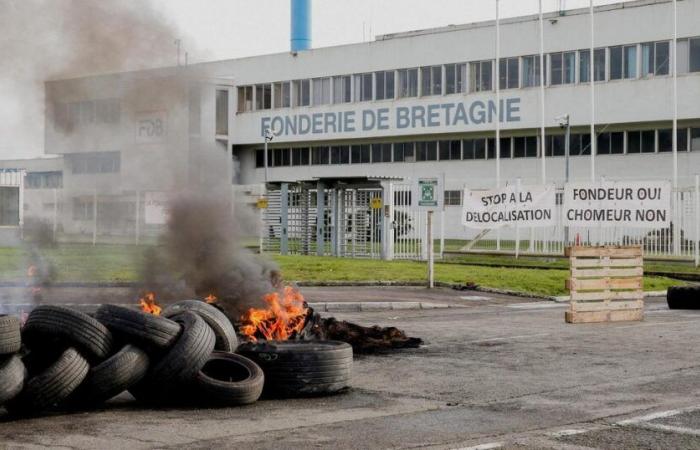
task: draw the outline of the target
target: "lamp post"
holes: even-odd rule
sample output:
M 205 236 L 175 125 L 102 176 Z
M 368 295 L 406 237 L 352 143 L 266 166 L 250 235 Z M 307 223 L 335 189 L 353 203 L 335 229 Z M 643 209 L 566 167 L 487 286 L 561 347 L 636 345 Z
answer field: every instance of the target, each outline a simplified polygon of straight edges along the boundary
M 267 185 L 269 179 L 268 176 L 268 143 L 273 140 L 274 136 L 270 128 L 266 128 L 264 132 L 264 176 L 265 184 Z
M 570 176 L 570 114 L 566 114 L 555 119 L 558 120 L 560 127 L 565 129 L 565 184 L 569 182 Z M 567 225 L 564 229 L 565 239 L 568 246 L 569 239 L 569 228 Z

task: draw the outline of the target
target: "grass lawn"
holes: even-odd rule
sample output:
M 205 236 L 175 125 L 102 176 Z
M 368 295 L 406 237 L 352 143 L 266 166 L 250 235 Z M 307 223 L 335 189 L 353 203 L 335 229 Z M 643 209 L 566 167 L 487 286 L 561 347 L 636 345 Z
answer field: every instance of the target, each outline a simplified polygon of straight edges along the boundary
M 562 259 L 547 260 L 522 258 L 518 260 L 508 257 L 469 255 L 459 258 L 460 264 L 455 264 L 455 260 L 436 262 L 436 281 L 459 283 L 473 282 L 481 286 L 504 289 L 543 295 L 565 295 L 564 282 L 568 275 L 566 261 Z M 91 282 L 136 281 L 146 246 L 97 245 L 76 244 L 62 246 L 44 251 L 44 256 L 56 269 L 55 281 L 84 281 Z M 282 268 L 285 279 L 292 281 L 404 281 L 417 282 L 426 280 L 426 266 L 425 262 L 405 261 L 386 261 L 307 256 L 275 256 L 274 258 Z M 27 252 L 21 249 L 0 248 L 0 281 L 21 280 L 25 278 L 29 261 Z M 663 290 L 669 286 L 683 283 L 662 277 L 645 277 L 645 290 Z M 537 266 L 548 265 L 554 270 L 540 270 L 528 268 L 527 264 Z M 487 266 L 473 264 L 492 264 Z M 501 266 L 520 266 L 505 268 Z

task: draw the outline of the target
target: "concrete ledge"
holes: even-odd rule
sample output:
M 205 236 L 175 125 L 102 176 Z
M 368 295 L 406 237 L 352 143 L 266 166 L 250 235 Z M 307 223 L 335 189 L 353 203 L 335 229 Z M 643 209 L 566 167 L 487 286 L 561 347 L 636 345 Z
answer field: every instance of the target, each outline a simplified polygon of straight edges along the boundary
M 665 297 L 667 293 L 665 290 L 663 291 L 646 291 L 644 292 L 644 296 L 645 298 L 650 297 Z M 564 303 L 570 301 L 570 296 L 554 296 L 556 297 L 551 297 L 550 299 L 556 302 Z
M 310 307 L 319 312 L 363 312 L 401 310 L 429 310 L 436 309 L 463 308 L 467 306 L 458 304 L 454 305 L 450 304 L 443 304 L 428 302 L 318 302 L 316 303 L 309 303 Z

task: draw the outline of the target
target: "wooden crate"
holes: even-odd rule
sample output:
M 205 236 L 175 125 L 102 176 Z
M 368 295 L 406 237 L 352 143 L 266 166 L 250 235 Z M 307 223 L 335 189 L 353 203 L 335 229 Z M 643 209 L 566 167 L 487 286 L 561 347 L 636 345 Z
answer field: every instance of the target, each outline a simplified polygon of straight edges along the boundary
M 643 258 L 641 246 L 623 247 L 619 246 L 582 247 L 568 247 L 564 253 L 570 260 L 570 276 L 565 285 L 570 290 L 571 298 L 569 310 L 565 312 L 565 322 L 570 323 L 582 323 L 643 320 Z

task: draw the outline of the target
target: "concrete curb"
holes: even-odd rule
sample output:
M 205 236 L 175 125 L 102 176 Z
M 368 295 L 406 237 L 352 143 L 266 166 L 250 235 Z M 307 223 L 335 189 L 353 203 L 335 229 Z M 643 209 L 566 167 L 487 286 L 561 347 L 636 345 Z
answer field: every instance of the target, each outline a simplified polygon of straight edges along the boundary
M 667 293 L 666 291 L 646 291 L 645 290 L 644 295 L 645 298 L 650 297 L 665 297 Z M 569 302 L 570 300 L 570 296 L 557 296 L 555 297 L 551 297 L 551 300 L 561 303 Z
M 309 303 L 310 307 L 317 311 L 328 312 L 365 312 L 388 311 L 413 310 L 427 310 L 457 308 L 463 308 L 467 305 L 461 305 L 443 304 L 428 302 L 319 302 L 317 303 Z

